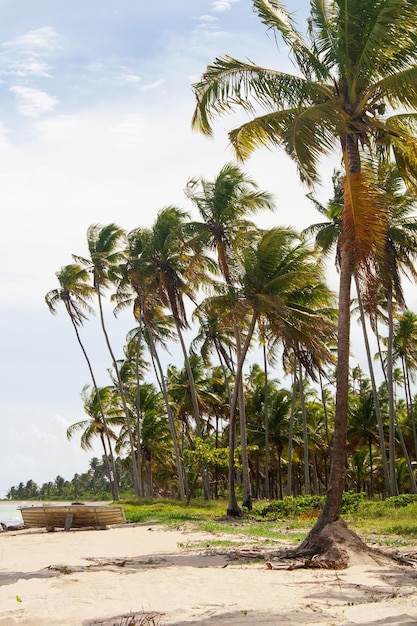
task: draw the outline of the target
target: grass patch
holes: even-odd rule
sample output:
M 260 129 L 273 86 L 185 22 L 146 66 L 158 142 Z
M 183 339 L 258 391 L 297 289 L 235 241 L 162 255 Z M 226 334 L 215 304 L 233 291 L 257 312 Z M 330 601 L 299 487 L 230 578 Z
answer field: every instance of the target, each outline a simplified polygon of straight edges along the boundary
M 171 528 L 179 526 L 213 534 L 210 546 L 216 535 L 226 534 L 232 536 L 231 541 L 242 541 L 241 537 L 265 542 L 272 541 L 289 541 L 296 544 L 303 540 L 319 514 L 324 498 L 313 496 L 306 496 L 298 498 L 290 497 L 280 501 L 256 501 L 250 515 L 235 519 L 226 517 L 227 502 L 223 500 L 212 501 L 194 500 L 189 503 L 165 499 L 122 502 L 127 521 L 133 523 L 161 523 Z M 363 494 L 347 493 L 344 497 L 344 506 L 342 515 L 351 529 L 357 532 L 367 541 L 377 541 L 391 545 L 408 545 L 417 540 L 417 496 L 406 494 L 385 500 L 373 501 L 366 500 Z

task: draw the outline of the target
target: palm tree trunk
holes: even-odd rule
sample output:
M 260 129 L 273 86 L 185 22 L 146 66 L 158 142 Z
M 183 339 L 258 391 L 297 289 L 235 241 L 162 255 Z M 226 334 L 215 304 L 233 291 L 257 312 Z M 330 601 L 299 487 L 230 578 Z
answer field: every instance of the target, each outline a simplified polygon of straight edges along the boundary
M 139 318 L 138 335 L 136 345 L 135 364 L 136 386 L 136 402 L 137 424 L 136 430 L 137 434 L 137 461 L 140 496 L 144 496 L 142 474 L 142 422 L 141 399 L 140 393 L 141 389 L 139 367 L 140 351 L 142 343 L 142 320 Z
M 264 341 L 263 346 L 264 376 L 265 376 L 264 389 L 264 418 L 265 440 L 265 466 L 264 471 L 265 475 L 264 484 L 264 496 L 266 499 L 270 499 L 269 474 L 269 408 L 268 385 L 268 367 L 266 346 Z
M 238 397 L 239 403 L 240 433 L 241 453 L 242 467 L 243 497 L 243 501 L 242 505 L 250 510 L 252 509 L 252 497 L 249 470 L 247 447 L 246 414 L 245 409 L 243 381 L 242 371 L 239 380 L 235 382 L 239 389 Z M 241 358 L 241 335 L 239 327 L 235 323 L 235 331 L 237 350 L 238 363 Z
M 287 476 L 286 495 L 291 497 L 292 493 L 292 474 L 293 462 L 292 455 L 293 441 L 294 423 L 295 417 L 296 395 L 297 380 L 296 367 L 294 362 L 293 376 L 292 395 L 292 401 L 290 417 L 289 423 L 288 442 L 288 459 Z
M 247 352 L 255 329 L 257 318 L 256 313 L 253 313 L 252 319 L 250 323 L 245 341 L 239 355 L 236 371 L 235 384 L 231 401 L 230 410 L 229 437 L 229 470 L 228 474 L 229 484 L 229 498 L 227 514 L 231 516 L 242 516 L 242 511 L 237 503 L 235 488 L 235 472 L 234 461 L 235 439 L 234 435 L 236 410 L 243 367 Z
M 358 281 L 356 274 L 355 275 L 355 280 L 361 323 L 365 346 L 371 383 L 378 428 L 379 444 L 382 462 L 384 476 L 385 488 L 389 494 L 391 491 L 391 483 L 386 452 L 385 445 L 385 440 L 383 424 L 383 420 L 381 412 L 378 393 L 375 378 L 374 371 L 370 349 L 365 317 Z
M 389 409 L 389 449 L 390 483 L 390 487 L 389 491 L 390 495 L 398 495 L 398 487 L 396 477 L 395 452 L 395 415 L 394 394 L 393 371 L 393 318 L 392 295 L 391 290 L 387 295 L 388 309 L 388 334 L 387 357 L 387 365 L 386 369 Z
M 114 456 L 112 450 L 111 441 L 108 429 L 107 422 L 103 409 L 98 388 L 93 371 L 91 363 L 80 337 L 77 326 L 70 312 L 68 312 L 76 334 L 77 340 L 82 351 L 88 367 L 90 375 L 94 388 L 100 413 L 103 423 L 108 444 L 110 461 L 111 473 L 109 473 L 109 478 L 111 487 L 112 495 L 114 501 L 120 501 L 117 473 Z
M 350 330 L 350 299 L 351 281 L 353 266 L 353 256 L 348 244 L 342 243 L 340 251 L 340 275 L 339 298 L 338 335 L 338 355 L 336 379 L 336 399 L 335 422 L 328 491 L 326 500 L 318 519 L 303 544 L 308 544 L 309 540 L 319 533 L 326 525 L 335 521 L 339 518 L 345 481 L 346 463 L 346 441 L 348 406 L 349 374 Z
M 174 453 L 178 476 L 179 493 L 181 499 L 185 499 L 185 484 L 183 470 L 178 447 L 177 434 L 175 426 L 175 422 L 171 407 L 169 403 L 168 393 L 162 367 L 157 350 L 156 349 L 152 330 L 145 316 L 144 321 L 146 327 L 151 356 L 156 376 L 162 393 L 164 398 L 173 445 Z
M 101 325 L 107 346 L 117 378 L 120 396 L 123 405 L 125 421 L 129 439 L 132 467 L 133 481 L 136 495 L 140 498 L 140 483 L 138 475 L 138 470 L 136 460 L 135 448 L 131 423 L 126 397 L 117 362 L 113 351 L 110 342 L 105 324 L 100 290 L 100 286 L 96 289 L 98 297 L 99 309 Z
M 299 384 L 300 400 L 302 416 L 303 432 L 303 439 L 304 461 L 304 487 L 305 495 L 310 495 L 311 493 L 310 477 L 308 436 L 307 419 L 304 395 L 303 381 L 302 376 L 302 369 L 301 364 L 302 363 L 298 362 L 299 370 Z

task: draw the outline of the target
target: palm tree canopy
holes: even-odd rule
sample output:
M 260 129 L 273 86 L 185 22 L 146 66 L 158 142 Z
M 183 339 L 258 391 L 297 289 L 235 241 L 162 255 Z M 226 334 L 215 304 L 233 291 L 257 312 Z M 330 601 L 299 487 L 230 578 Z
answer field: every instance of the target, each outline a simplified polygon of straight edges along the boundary
M 217 116 L 240 107 L 255 117 L 228 133 L 238 159 L 246 159 L 256 147 L 263 145 L 276 146 L 281 145 L 296 162 L 303 180 L 311 185 L 318 181 L 318 165 L 322 154 L 331 152 L 341 140 L 351 137 L 362 144 L 387 142 L 393 147 L 405 181 L 416 184 L 417 142 L 414 136 L 417 119 L 413 112 L 417 109 L 417 0 L 331 0 L 327 2 L 312 0 L 307 39 L 303 38 L 280 0 L 253 0 L 254 9 L 263 23 L 287 44 L 298 69 L 298 73 L 293 75 L 226 56 L 216 58 L 193 88 L 197 102 L 192 122 L 193 127 L 207 134 L 212 134 L 211 122 Z M 385 117 L 387 110 L 402 108 L 401 115 Z
M 149 303 L 149 298 L 153 299 L 153 308 L 156 302 L 165 307 L 169 307 L 174 318 L 182 329 L 188 327 L 184 296 L 188 296 L 195 303 L 195 290 L 208 282 L 207 268 L 214 269 L 214 263 L 195 248 L 190 240 L 188 214 L 175 206 L 169 206 L 160 210 L 151 229 L 139 229 L 128 234 L 128 239 L 136 249 L 136 260 L 133 264 L 130 272 L 130 276 L 136 273 L 137 281 L 134 289 L 143 293 L 144 301 Z
M 186 194 L 197 207 L 204 222 L 192 222 L 191 229 L 197 239 L 210 250 L 216 251 L 220 271 L 227 282 L 232 282 L 231 271 L 234 265 L 231 251 L 241 238 L 255 229 L 254 225 L 246 219 L 246 215 L 265 209 L 273 209 L 272 196 L 267 192 L 259 191 L 257 184 L 234 163 L 228 163 L 221 170 L 213 182 L 202 178 L 189 180 L 186 189 Z
M 51 313 L 56 314 L 56 304 L 63 302 L 70 317 L 75 325 L 82 326 L 83 322 L 87 319 L 86 313 L 92 314 L 93 310 L 88 301 L 91 299 L 94 293 L 94 289 L 90 282 L 90 276 L 87 270 L 78 264 L 70 264 L 62 267 L 56 274 L 60 287 L 50 291 L 45 295 L 45 301 Z
M 97 224 L 92 224 L 87 231 L 87 241 L 90 258 L 73 255 L 74 260 L 88 268 L 92 271 L 94 280 L 94 286 L 97 290 L 101 287 L 107 287 L 112 278 L 112 272 L 123 259 L 123 251 L 119 246 L 125 234 L 123 229 L 113 223 L 104 226 Z

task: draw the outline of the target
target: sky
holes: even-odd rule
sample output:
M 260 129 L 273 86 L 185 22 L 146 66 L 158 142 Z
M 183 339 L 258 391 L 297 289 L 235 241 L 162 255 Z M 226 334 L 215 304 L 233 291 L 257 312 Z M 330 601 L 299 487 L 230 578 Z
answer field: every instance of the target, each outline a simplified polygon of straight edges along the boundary
M 55 271 L 72 261 L 71 254 L 86 256 L 86 232 L 89 225 L 115 223 L 128 231 L 139 226 L 150 226 L 161 208 L 173 204 L 192 212 L 183 191 L 189 177 L 214 178 L 223 166 L 234 159 L 226 132 L 238 124 L 232 115 L 215 122 L 213 140 L 192 131 L 190 123 L 195 104 L 191 86 L 215 57 L 226 54 L 290 72 L 293 68 L 283 46 L 278 47 L 253 11 L 251 0 L 82 0 L 0 0 L 0 191 L 2 214 L 0 317 L 1 364 L 0 383 L 0 499 L 11 486 L 32 479 L 40 485 L 60 475 L 68 480 L 87 469 L 90 456 L 80 449 L 78 437 L 69 443 L 66 438 L 67 426 L 84 418 L 80 393 L 90 377 L 64 309 L 52 317 L 45 304 L 44 294 L 58 286 Z M 273 193 L 277 211 L 255 218 L 260 226 L 286 225 L 301 228 L 320 220 L 298 179 L 295 166 L 282 152 L 261 149 L 243 167 L 262 189 Z M 109 361 L 96 319 L 92 318 L 81 331 L 100 385 L 108 384 Z M 130 313 L 122 314 L 115 323 L 108 310 L 111 338 L 119 358 L 126 333 L 133 325 Z M 293 0 L 287 3 L 299 24 L 304 29 L 309 4 L 307 0 Z M 331 194 L 331 175 L 335 164 L 329 161 L 323 165 L 323 187 L 316 195 L 326 200 Z

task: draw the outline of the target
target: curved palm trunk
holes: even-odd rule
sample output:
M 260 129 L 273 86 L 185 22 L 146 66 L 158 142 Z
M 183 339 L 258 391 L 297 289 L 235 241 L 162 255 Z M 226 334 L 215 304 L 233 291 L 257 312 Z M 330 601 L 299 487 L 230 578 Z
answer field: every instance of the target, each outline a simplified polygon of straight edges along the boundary
M 117 362 L 110 342 L 105 324 L 100 291 L 99 287 L 96 288 L 98 298 L 101 326 L 109 353 L 112 360 L 113 367 L 115 371 L 118 383 L 120 396 L 122 401 L 126 426 L 130 445 L 130 453 L 134 486 L 136 495 L 140 497 L 140 484 L 138 468 L 136 461 L 135 448 L 131 423 L 126 397 Z
M 189 383 L 195 421 L 196 423 L 196 429 L 197 437 L 202 438 L 202 429 L 200 413 L 197 396 L 195 388 L 194 379 L 188 354 L 178 320 L 174 317 L 176 328 L 182 350 Z M 203 467 L 201 471 L 204 496 L 205 501 L 210 499 L 210 490 L 208 473 L 207 468 Z
M 175 420 L 169 403 L 168 394 L 162 367 L 157 350 L 156 349 L 152 330 L 145 316 L 144 321 L 146 327 L 152 360 L 158 382 L 164 398 L 172 440 L 173 442 L 174 453 L 178 476 L 179 492 L 181 500 L 185 498 L 185 485 L 183 469 L 181 462 L 178 445 L 176 428 L 175 427 Z
M 109 450 L 109 459 L 105 450 L 107 466 L 112 469 L 109 472 L 109 479 L 111 487 L 112 495 L 114 501 L 118 501 L 120 499 L 117 475 L 115 461 L 112 449 L 110 437 L 106 420 L 101 402 L 99 391 L 96 382 L 91 363 L 80 337 L 76 323 L 67 308 L 72 323 L 76 334 L 77 340 L 82 351 L 87 364 L 96 395 L 100 413 L 104 427 Z
M 138 338 L 136 344 L 135 364 L 136 386 L 136 402 L 137 424 L 136 428 L 137 436 L 137 448 L 136 452 L 137 458 L 138 475 L 139 483 L 140 496 L 144 495 L 142 475 L 142 424 L 141 401 L 140 393 L 141 389 L 140 382 L 139 364 L 140 356 L 140 350 L 142 343 L 142 320 L 139 318 Z
M 383 425 L 383 420 L 381 412 L 378 393 L 375 378 L 366 325 L 365 315 L 358 283 L 357 277 L 355 274 L 355 281 L 358 301 L 363 335 L 367 357 L 369 371 L 371 382 L 375 411 L 377 420 L 379 443 L 383 469 L 385 487 L 390 495 L 394 495 L 391 491 L 391 483 L 385 446 L 385 441 Z

